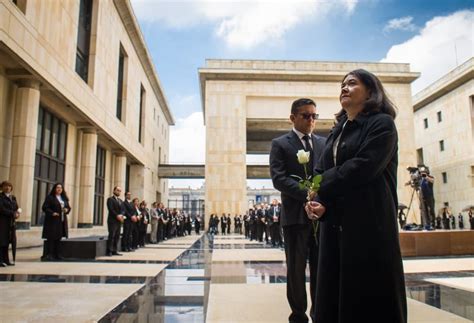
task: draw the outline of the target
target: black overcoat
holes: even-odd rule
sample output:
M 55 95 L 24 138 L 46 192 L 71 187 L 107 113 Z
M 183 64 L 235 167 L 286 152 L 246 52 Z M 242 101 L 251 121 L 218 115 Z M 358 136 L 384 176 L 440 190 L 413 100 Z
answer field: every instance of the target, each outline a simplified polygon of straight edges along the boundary
M 347 121 L 339 142 L 336 166 L 333 161 L 333 143 L 341 132 L 346 118 L 337 124 L 330 133 L 321 160 L 323 176 L 318 198 L 326 207 L 326 212 L 321 221 L 321 231 L 316 300 L 316 323 L 352 322 L 407 322 L 407 310 L 403 266 L 400 249 L 397 222 L 397 193 L 398 139 L 397 132 L 393 119 L 387 114 L 378 113 L 370 115 L 360 115 L 352 121 Z
M 18 209 L 17 202 L 15 196 L 11 195 L 11 199 L 7 197 L 5 193 L 1 192 L 0 195 L 0 247 L 4 247 L 8 246 L 11 241 L 13 235 L 15 231 L 15 224 L 14 220 L 15 214 Z
M 53 216 L 53 213 L 61 214 L 61 205 L 57 199 L 55 195 L 47 195 L 47 196 L 42 206 L 42 209 L 45 214 L 42 236 L 43 239 L 52 240 L 58 240 L 63 237 L 68 238 L 68 226 L 67 215 L 71 209 L 68 199 L 64 199 L 64 207 L 68 209 L 64 216 L 64 220 L 62 222 L 61 216 Z

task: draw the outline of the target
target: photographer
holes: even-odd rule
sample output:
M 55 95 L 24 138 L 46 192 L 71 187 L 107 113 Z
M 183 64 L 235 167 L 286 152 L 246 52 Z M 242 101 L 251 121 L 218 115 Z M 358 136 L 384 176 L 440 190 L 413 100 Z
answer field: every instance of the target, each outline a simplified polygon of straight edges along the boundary
M 433 189 L 434 177 L 430 175 L 428 168 L 424 167 L 420 167 L 420 174 L 421 176 L 420 187 L 422 195 L 421 197 L 422 209 L 424 209 L 423 220 L 424 228 L 427 230 L 435 230 L 435 203 Z

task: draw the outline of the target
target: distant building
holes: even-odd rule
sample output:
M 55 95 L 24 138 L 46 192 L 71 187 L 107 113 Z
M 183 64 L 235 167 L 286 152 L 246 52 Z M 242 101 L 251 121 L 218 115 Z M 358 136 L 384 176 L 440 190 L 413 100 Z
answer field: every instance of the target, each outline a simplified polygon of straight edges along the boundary
M 430 168 L 431 174 L 435 176 L 434 192 L 437 211 L 447 204 L 456 216 L 467 205 L 474 205 L 474 59 L 473 57 L 438 80 L 416 95 L 413 99 L 414 106 L 415 138 L 418 160 L 418 164 L 425 164 Z M 469 227 L 466 214 L 464 221 L 465 227 Z

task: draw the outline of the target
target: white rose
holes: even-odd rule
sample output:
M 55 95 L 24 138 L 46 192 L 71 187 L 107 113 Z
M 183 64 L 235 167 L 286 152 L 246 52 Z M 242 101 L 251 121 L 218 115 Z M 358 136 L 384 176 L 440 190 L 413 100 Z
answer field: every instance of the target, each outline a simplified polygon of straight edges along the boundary
M 310 158 L 310 154 L 309 150 L 308 152 L 304 150 L 299 150 L 296 155 L 297 155 L 297 157 L 299 164 L 305 164 L 309 163 Z
M 17 211 L 17 213 L 21 214 L 22 213 L 22 209 L 20 208 L 18 208 Z

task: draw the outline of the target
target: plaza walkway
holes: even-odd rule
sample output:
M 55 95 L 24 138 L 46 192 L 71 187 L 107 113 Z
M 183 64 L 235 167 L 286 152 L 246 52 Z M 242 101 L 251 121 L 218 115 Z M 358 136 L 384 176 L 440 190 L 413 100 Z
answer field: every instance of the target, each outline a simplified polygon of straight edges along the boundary
M 41 248 L 24 249 L 19 252 L 16 267 L 0 268 L 0 322 L 225 322 L 287 322 L 289 308 L 286 301 L 284 252 L 257 242 L 251 242 L 239 235 L 209 237 L 193 235 L 174 239 L 119 256 L 100 258 L 93 262 L 63 262 L 49 263 L 39 262 Z M 472 322 L 474 314 L 474 257 L 457 258 L 412 259 L 404 261 L 406 274 L 410 322 Z

